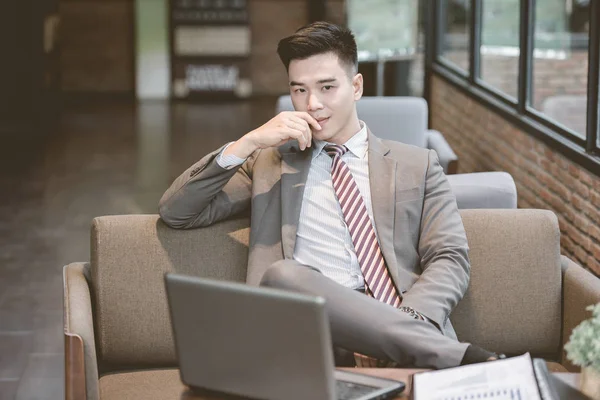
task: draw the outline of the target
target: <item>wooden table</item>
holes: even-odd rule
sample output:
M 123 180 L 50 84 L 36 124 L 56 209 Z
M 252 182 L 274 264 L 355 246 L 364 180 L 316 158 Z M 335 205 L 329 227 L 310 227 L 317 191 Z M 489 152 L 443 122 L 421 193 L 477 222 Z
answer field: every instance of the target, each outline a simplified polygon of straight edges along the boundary
M 201 400 L 222 400 L 228 398 L 221 396 L 199 396 L 189 391 L 179 378 L 179 372 L 176 368 L 171 370 L 152 370 L 135 373 L 128 377 L 124 378 L 120 384 L 112 384 L 110 388 L 105 388 L 103 394 L 111 398 L 160 399 Z M 395 397 L 396 400 L 405 400 L 410 398 L 412 377 L 416 372 L 427 371 L 423 369 L 371 368 L 342 368 L 352 372 L 359 372 L 369 375 L 401 381 L 406 383 L 406 388 L 400 396 Z M 578 388 L 579 374 L 563 373 L 552 374 L 567 384 L 567 391 L 573 387 Z M 563 397 L 570 399 L 578 398 L 573 391 L 573 396 L 569 395 Z M 133 390 L 129 397 L 125 396 L 129 390 Z

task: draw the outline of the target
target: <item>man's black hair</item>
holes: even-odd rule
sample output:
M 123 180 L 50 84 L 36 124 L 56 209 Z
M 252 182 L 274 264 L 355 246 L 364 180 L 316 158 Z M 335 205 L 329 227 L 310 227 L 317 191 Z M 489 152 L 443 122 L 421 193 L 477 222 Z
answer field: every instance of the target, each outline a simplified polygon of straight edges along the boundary
M 312 56 L 331 52 L 337 55 L 340 61 L 341 65 L 356 73 L 358 65 L 357 58 L 357 48 L 354 36 L 349 29 L 327 22 L 315 22 L 300 28 L 292 35 L 280 40 L 277 50 L 278 54 L 286 69 L 289 70 L 289 65 L 292 60 L 299 59 L 305 59 Z

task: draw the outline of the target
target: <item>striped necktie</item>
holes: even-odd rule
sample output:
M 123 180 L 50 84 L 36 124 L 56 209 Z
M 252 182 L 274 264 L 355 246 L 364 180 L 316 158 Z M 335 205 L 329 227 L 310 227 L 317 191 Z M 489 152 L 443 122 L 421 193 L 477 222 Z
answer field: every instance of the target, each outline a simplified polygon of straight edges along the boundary
M 336 145 L 326 145 L 324 149 L 333 159 L 331 174 L 334 189 L 343 213 L 344 219 L 349 230 L 362 273 L 365 281 L 365 288 L 367 294 L 387 304 L 397 307 L 401 304 L 401 299 L 389 273 L 374 231 L 364 200 L 354 179 L 347 165 L 340 157 L 349 150 L 344 146 Z M 370 367 L 382 365 L 376 359 L 355 353 L 356 365 Z

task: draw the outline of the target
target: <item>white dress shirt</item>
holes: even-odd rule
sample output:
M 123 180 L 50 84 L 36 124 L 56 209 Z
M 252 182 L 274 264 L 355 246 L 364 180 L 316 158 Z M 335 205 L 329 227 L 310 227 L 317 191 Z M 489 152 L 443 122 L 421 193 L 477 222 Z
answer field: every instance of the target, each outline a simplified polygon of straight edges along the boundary
M 331 177 L 332 159 L 323 149 L 327 142 L 314 140 L 312 159 L 304 192 L 293 257 L 298 262 L 318 269 L 326 276 L 344 286 L 354 289 L 364 288 L 364 280 L 351 237 L 334 190 Z M 375 229 L 369 181 L 367 127 L 361 120 L 361 130 L 344 144 L 350 150 L 342 156 L 342 160 L 347 164 L 363 197 L 369 216 Z M 229 169 L 242 164 L 245 160 L 233 155 L 222 156 L 227 146 L 217 158 L 217 163 L 223 168 Z

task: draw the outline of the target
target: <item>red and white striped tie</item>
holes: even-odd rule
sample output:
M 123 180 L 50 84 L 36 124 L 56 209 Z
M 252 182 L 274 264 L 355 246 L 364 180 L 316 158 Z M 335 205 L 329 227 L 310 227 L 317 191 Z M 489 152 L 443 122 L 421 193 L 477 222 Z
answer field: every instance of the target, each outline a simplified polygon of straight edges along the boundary
M 323 148 L 333 159 L 332 169 L 331 173 L 333 186 L 353 242 L 357 258 L 364 277 L 366 293 L 371 296 L 387 304 L 397 307 L 401 304 L 401 299 L 389 273 L 374 231 L 364 200 L 354 179 L 346 163 L 340 157 L 349 150 L 344 146 L 336 145 L 327 145 Z M 357 366 L 366 366 L 371 367 L 381 365 L 377 360 L 363 355 L 355 354 Z

